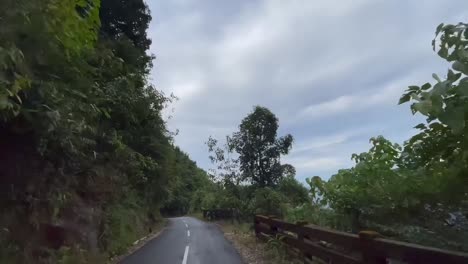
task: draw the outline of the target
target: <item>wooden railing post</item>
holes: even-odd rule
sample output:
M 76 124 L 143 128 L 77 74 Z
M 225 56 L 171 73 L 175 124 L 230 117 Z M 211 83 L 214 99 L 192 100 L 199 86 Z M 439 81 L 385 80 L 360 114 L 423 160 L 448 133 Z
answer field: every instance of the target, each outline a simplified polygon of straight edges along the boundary
M 303 259 L 303 263 L 309 263 L 310 258 L 311 259 L 310 255 L 307 254 L 307 252 L 301 250 L 300 253 L 301 254 Z M 304 242 L 304 239 L 308 237 L 306 235 L 305 237 L 303 233 L 299 231 L 298 233 L 297 231 L 297 238 L 300 242 Z M 297 221 L 296 224 L 298 226 L 304 226 L 308 224 L 308 222 L 306 221 Z
M 278 232 L 278 228 L 275 226 L 270 224 L 270 231 L 272 236 L 276 238 L 276 236 Z M 276 217 L 272 215 L 268 216 L 270 219 L 274 220 Z
M 382 237 L 379 233 L 372 231 L 360 231 L 359 234 L 361 249 L 364 263 L 373 264 L 386 264 L 386 257 L 384 256 L 379 256 L 376 251 L 375 253 L 372 249 L 371 245 L 373 242 L 375 238 L 379 238 Z
M 303 263 L 309 263 L 310 259 L 311 261 L 311 255 L 306 252 L 302 250 L 300 250 L 300 253 L 302 256 Z M 297 235 L 297 237 L 300 242 L 304 242 L 304 239 L 307 238 L 309 238 L 302 233 L 303 232 L 298 232 Z
M 259 232 L 260 234 L 258 227 L 258 226 L 260 223 L 257 219 L 257 218 L 254 214 L 254 228 L 256 237 L 259 237 Z

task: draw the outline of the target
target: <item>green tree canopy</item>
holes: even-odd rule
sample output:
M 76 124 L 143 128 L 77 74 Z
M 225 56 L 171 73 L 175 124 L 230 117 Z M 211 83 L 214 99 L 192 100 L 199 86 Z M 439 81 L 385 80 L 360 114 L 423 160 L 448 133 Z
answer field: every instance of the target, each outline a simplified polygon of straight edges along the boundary
M 147 36 L 147 29 L 151 21 L 151 17 L 149 9 L 146 3 L 142 0 L 102 0 L 101 3 L 100 16 L 103 24 L 101 28 L 101 33 L 107 38 L 118 40 L 125 36 L 134 44 L 134 46 L 143 51 L 148 50 L 151 44 L 151 40 Z
M 276 185 L 283 176 L 283 172 L 285 167 L 281 165 L 280 159 L 281 155 L 287 155 L 292 147 L 293 137 L 289 134 L 283 137 L 277 138 L 278 122 L 278 118 L 268 109 L 264 107 L 256 106 L 253 112 L 243 119 L 239 127 L 239 131 L 234 133 L 229 142 L 229 147 L 236 151 L 239 156 L 239 163 L 241 172 L 241 179 L 246 180 L 261 187 Z M 289 164 L 286 169 L 291 170 Z

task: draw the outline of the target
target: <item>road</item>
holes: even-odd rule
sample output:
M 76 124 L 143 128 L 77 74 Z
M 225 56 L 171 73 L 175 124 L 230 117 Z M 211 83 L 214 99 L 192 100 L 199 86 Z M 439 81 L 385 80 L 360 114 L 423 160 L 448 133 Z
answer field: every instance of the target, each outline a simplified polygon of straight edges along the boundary
M 129 256 L 124 259 L 120 264 L 219 264 L 243 264 L 240 256 L 234 247 L 225 239 L 221 230 L 214 223 L 207 223 L 191 217 L 180 217 L 169 219 L 168 227 L 157 237 Z

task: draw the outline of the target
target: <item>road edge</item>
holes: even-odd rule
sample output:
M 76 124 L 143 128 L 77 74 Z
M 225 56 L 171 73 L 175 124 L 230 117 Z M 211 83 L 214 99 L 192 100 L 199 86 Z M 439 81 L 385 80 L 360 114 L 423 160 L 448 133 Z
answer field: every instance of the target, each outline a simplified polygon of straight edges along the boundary
M 164 225 L 161 229 L 156 232 L 143 237 L 135 241 L 134 243 L 125 254 L 113 257 L 108 262 L 108 264 L 117 264 L 121 262 L 124 259 L 143 247 L 144 246 L 149 242 L 154 239 L 158 237 L 162 232 L 166 230 L 168 223 L 167 219 L 165 219 L 165 221 Z
M 246 256 L 239 244 L 236 243 L 236 241 L 234 241 L 232 237 L 228 236 L 230 234 L 226 232 L 225 228 L 226 227 L 222 225 L 224 224 L 217 221 L 212 223 L 222 232 L 223 236 L 232 246 L 237 252 L 239 255 L 241 259 L 244 264 L 248 264 L 251 263 Z

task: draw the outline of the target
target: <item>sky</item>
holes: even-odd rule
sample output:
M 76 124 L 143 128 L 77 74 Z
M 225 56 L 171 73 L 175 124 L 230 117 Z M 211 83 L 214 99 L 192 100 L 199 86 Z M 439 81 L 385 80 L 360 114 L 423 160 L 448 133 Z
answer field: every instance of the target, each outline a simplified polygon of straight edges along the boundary
M 355 0 L 351 1 L 311 0 L 296 1 L 266 0 L 221 1 L 217 0 L 146 0 L 152 12 L 153 19 L 148 33 L 153 42 L 150 50 L 156 57 L 150 81 L 167 95 L 172 93 L 180 99 L 170 105 L 165 113 L 170 131 L 179 131 L 174 141 L 203 169 L 213 169 L 205 143 L 210 135 L 221 140 L 236 130 L 242 119 L 257 105 L 268 107 L 279 119 L 279 135 L 293 134 L 294 144 L 290 154 L 281 158 L 282 162 L 292 164 L 297 170 L 296 178 L 303 183 L 307 177 L 318 176 L 327 179 L 340 169 L 352 167 L 351 155 L 369 150 L 369 137 L 382 135 L 394 142 L 401 144 L 417 131 L 412 128 L 425 119 L 412 115 L 408 104 L 397 105 L 399 97 L 409 85 L 420 85 L 432 80 L 432 72 L 444 77 L 449 66 L 433 52 L 431 44 L 437 25 L 441 23 L 455 23 L 468 20 L 468 0 Z

